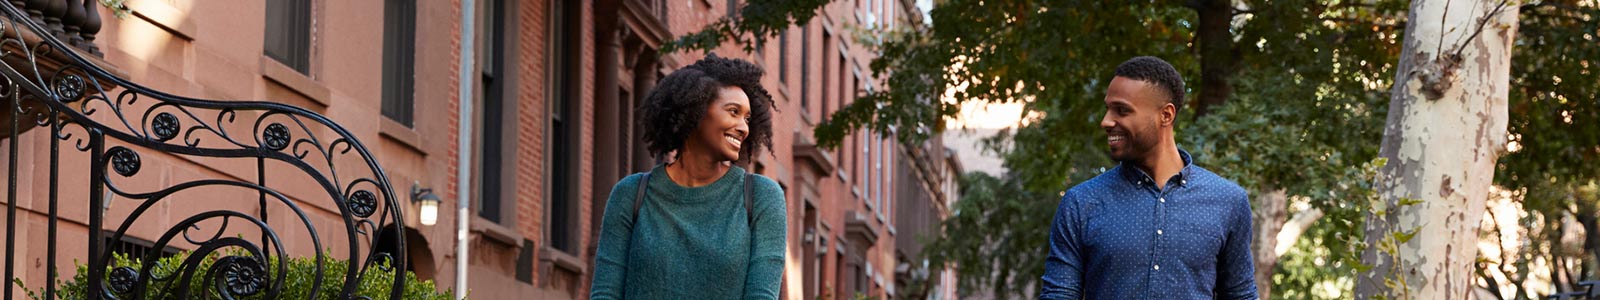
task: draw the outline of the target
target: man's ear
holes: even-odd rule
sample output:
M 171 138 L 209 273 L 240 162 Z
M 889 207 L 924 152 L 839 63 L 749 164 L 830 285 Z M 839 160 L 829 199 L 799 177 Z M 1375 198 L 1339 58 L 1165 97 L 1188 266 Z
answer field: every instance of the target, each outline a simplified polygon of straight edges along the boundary
M 1176 106 L 1172 103 L 1164 103 L 1160 110 L 1161 124 L 1162 127 L 1173 127 L 1176 117 L 1177 110 Z

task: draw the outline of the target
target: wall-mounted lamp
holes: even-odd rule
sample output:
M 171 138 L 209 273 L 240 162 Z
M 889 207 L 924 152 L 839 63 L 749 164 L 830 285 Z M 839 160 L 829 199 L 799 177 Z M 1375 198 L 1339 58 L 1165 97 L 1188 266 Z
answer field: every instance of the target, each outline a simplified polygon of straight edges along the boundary
M 439 205 L 442 201 L 438 196 L 433 193 L 431 188 L 422 188 L 415 183 L 412 188 L 412 201 L 420 204 L 418 213 L 419 223 L 425 226 L 430 226 L 436 224 L 438 217 L 438 209 Z

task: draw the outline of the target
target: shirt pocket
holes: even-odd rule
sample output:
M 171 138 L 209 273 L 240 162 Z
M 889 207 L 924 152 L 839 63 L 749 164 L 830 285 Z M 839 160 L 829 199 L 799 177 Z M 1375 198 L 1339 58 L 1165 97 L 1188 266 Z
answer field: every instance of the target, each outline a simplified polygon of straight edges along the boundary
M 1199 220 L 1187 220 L 1175 222 L 1177 236 L 1170 237 L 1179 242 L 1174 247 L 1180 254 L 1181 259 L 1194 270 L 1214 270 L 1223 242 L 1225 229 L 1221 224 L 1209 223 Z

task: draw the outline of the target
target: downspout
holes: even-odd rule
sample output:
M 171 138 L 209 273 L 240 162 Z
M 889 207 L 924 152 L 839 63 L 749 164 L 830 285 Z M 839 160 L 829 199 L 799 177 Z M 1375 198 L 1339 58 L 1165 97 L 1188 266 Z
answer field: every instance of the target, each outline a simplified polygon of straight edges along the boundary
M 456 264 L 455 299 L 466 300 L 469 262 L 468 258 L 469 208 L 471 156 L 471 144 L 473 117 L 473 68 L 475 60 L 475 20 L 476 0 L 461 0 L 461 33 L 458 87 L 458 100 L 457 191 Z

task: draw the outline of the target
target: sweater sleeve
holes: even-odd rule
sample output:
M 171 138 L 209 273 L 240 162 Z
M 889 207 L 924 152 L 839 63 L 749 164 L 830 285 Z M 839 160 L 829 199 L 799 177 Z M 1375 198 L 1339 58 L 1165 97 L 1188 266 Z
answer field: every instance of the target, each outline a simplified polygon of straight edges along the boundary
M 763 176 L 754 176 L 755 182 L 753 194 L 754 209 L 752 210 L 755 215 L 752 226 L 751 256 L 746 276 L 744 299 L 778 299 L 784 265 L 787 237 L 787 221 L 786 203 L 783 191 L 777 183 Z
M 627 257 L 633 223 L 633 200 L 637 193 L 639 184 L 648 184 L 640 180 L 641 174 L 635 174 L 624 178 L 614 186 L 606 203 L 595 260 L 590 299 L 624 299 Z

